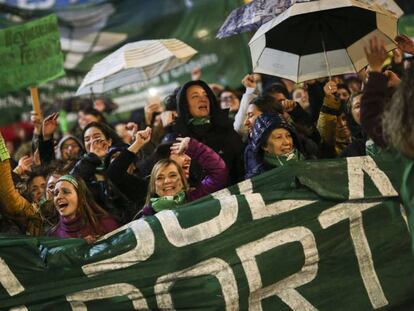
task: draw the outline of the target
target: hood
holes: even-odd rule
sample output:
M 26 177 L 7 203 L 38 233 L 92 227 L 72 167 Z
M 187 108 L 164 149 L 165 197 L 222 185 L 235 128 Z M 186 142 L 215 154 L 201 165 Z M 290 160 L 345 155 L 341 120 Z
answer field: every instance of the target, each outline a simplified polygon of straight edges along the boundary
M 292 125 L 280 114 L 270 114 L 264 113 L 257 118 L 254 124 L 251 137 L 254 149 L 258 152 L 265 143 L 271 132 L 275 129 L 279 128 L 283 128 L 290 132 L 292 136 L 294 144 L 294 147 L 301 151 L 300 144 L 296 131 Z
M 177 122 L 181 123 L 184 126 L 186 126 L 192 117 L 189 112 L 188 106 L 187 95 L 186 97 L 188 88 L 194 85 L 198 85 L 202 87 L 206 92 L 210 102 L 210 120 L 212 125 L 226 127 L 228 126 L 229 120 L 226 112 L 222 110 L 219 104 L 215 95 L 208 85 L 203 81 L 197 80 L 195 81 L 190 81 L 184 84 L 179 91 L 177 95 Z
M 85 153 L 85 151 L 84 147 L 82 143 L 76 136 L 69 134 L 63 136 L 58 143 L 56 152 L 57 154 L 57 159 L 61 159 L 62 150 L 61 150 L 63 143 L 69 139 L 72 139 L 77 143 L 81 150 L 81 154 Z

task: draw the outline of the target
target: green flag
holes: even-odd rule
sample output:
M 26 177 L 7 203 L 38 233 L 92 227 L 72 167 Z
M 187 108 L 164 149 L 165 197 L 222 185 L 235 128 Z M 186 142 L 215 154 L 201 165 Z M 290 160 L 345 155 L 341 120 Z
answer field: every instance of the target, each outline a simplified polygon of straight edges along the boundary
M 58 29 L 57 19 L 55 15 L 49 15 L 49 16 L 21 25 L 0 30 L 0 58 L 2 61 L 0 68 L 0 95 L 4 95 L 10 92 L 19 90 L 26 87 L 38 85 L 57 78 L 64 75 L 63 62 L 63 56 L 60 46 L 60 37 Z
M 405 213 L 400 203 L 396 189 L 400 187 L 401 171 L 394 159 L 381 156 L 380 158 L 360 157 L 335 160 L 301 162 L 276 169 L 176 209 L 163 211 L 153 216 L 135 221 L 101 239 L 94 246 L 77 239 L 20 238 L 0 237 L 0 306 L 4 311 L 13 308 L 17 310 L 181 310 L 394 310 L 413 310 L 414 260 L 410 247 L 410 237 Z

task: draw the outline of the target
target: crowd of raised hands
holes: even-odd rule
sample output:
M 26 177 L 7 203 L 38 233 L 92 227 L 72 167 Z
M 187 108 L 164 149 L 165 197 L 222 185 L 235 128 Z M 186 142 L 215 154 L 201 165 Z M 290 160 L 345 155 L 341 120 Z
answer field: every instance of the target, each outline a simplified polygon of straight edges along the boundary
M 0 180 L 1 232 L 17 234 L 46 235 L 64 238 L 79 237 L 92 244 L 101 236 L 140 217 L 148 217 L 164 210 L 172 209 L 269 170 L 288 165 L 294 165 L 298 161 L 343 157 L 374 155 L 393 150 L 408 158 L 414 158 L 414 143 L 412 125 L 414 111 L 410 102 L 414 87 L 414 68 L 411 57 L 414 53 L 414 42 L 404 34 L 394 38 L 399 48 L 390 53 L 386 51 L 384 42 L 373 37 L 364 49 L 369 66 L 358 74 L 338 76 L 310 81 L 297 85 L 288 80 L 248 73 L 241 81 L 242 87 L 237 90 L 203 82 L 201 68 L 195 68 L 192 73 L 192 80 L 179 87 L 162 102 L 152 101 L 124 122 L 109 124 L 104 120 L 105 105 L 93 106 L 93 102 L 79 111 L 78 124 L 71 130 L 63 133 L 59 129 L 59 112 L 44 117 L 35 113 L 31 115 L 34 131 L 28 152 L 17 158 L 9 152 L 6 141 L 0 136 Z

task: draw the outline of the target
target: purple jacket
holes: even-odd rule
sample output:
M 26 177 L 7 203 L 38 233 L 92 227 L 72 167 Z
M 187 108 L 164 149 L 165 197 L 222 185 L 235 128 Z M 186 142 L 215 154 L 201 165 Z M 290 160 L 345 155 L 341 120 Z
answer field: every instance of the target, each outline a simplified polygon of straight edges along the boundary
M 59 221 L 56 227 L 50 231 L 49 236 L 64 238 L 83 238 L 90 235 L 94 236 L 99 235 L 103 235 L 112 231 L 116 229 L 120 226 L 115 219 L 109 216 L 104 216 L 99 218 L 100 228 L 100 233 L 95 232 L 90 224 L 83 224 L 79 216 L 75 217 L 77 218 L 71 220 L 67 220 L 62 217 L 60 217 Z
M 228 170 L 224 161 L 214 150 L 193 138 L 191 138 L 186 153 L 192 160 L 197 162 L 206 174 L 206 175 L 195 187 L 190 189 L 187 193 L 186 202 L 190 202 L 219 190 L 226 186 L 228 178 Z M 143 215 L 155 215 L 154 211 L 150 205 L 146 205 L 143 209 Z

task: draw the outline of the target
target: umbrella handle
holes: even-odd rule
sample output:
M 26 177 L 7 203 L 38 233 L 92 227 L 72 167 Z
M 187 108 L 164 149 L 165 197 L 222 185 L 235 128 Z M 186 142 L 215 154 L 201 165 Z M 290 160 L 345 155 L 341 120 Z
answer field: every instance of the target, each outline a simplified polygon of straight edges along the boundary
M 329 80 L 331 80 L 332 75 L 331 72 L 330 65 L 328 59 L 326 50 L 325 43 L 322 31 L 320 28 L 320 34 L 321 40 L 323 51 L 325 61 L 328 73 Z

